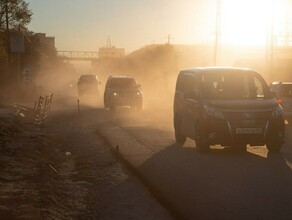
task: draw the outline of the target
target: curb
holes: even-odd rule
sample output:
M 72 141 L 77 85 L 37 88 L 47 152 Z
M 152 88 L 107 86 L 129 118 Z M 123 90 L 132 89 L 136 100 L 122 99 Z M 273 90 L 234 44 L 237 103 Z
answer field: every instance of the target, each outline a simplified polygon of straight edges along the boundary
M 116 159 L 121 162 L 137 177 L 148 190 L 153 197 L 154 198 L 169 212 L 171 217 L 173 217 L 173 219 L 179 219 L 183 220 L 188 218 L 170 202 L 165 197 L 158 188 L 153 185 L 137 168 L 128 160 L 126 158 L 120 151 L 120 146 L 118 145 L 114 146 L 109 140 L 103 133 L 101 127 L 98 127 L 96 132 L 97 136 L 102 140 L 109 149 Z

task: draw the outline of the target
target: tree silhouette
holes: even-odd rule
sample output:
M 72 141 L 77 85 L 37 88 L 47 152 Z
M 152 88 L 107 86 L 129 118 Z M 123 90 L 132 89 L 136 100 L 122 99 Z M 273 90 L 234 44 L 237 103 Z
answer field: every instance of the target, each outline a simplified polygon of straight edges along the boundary
M 0 0 L 0 31 L 19 30 L 17 29 L 25 30 L 27 29 L 27 25 L 30 23 L 31 19 L 32 13 L 28 8 L 28 3 L 23 0 Z

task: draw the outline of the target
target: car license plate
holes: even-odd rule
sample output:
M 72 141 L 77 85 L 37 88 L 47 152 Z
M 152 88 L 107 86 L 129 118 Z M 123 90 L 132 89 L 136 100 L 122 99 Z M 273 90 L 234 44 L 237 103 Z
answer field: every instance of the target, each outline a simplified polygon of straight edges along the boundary
M 236 128 L 236 134 L 261 134 L 262 132 L 262 128 Z

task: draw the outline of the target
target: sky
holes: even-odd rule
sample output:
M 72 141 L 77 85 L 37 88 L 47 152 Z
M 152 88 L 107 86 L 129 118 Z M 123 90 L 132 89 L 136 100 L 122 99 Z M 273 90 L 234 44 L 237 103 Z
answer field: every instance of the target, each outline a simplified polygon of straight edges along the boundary
M 157 43 L 155 44 L 167 43 L 170 34 L 170 43 L 181 44 L 188 44 L 192 45 L 197 44 L 208 43 L 212 44 L 215 40 L 217 0 L 104 0 L 26 0 L 29 4 L 29 8 L 33 12 L 32 21 L 29 26 L 29 29 L 36 33 L 42 32 L 55 37 L 57 50 L 97 51 L 101 47 L 106 46 L 107 38 L 110 37 L 112 46 L 126 48 L 126 53 L 129 53 L 146 45 Z M 265 44 L 268 29 L 273 13 L 275 22 L 281 23 L 287 13 L 283 13 L 288 10 L 285 4 L 291 0 L 221 0 L 221 42 L 229 44 Z

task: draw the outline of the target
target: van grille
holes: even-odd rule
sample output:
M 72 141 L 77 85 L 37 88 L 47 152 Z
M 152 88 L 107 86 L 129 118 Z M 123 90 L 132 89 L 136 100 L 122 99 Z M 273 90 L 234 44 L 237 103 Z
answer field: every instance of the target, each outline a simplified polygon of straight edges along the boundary
M 230 120 L 244 120 L 248 119 L 255 120 L 268 120 L 271 116 L 271 111 L 266 111 L 262 112 L 223 112 L 225 119 Z

